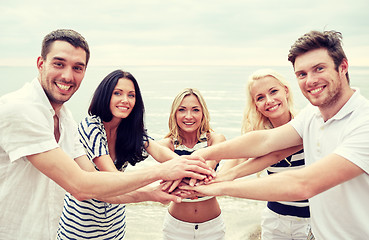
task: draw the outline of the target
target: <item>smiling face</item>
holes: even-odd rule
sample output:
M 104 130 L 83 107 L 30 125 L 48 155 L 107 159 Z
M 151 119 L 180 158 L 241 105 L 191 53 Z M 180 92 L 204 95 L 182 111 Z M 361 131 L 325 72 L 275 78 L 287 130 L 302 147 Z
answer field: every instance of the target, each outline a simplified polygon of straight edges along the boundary
M 39 57 L 37 61 L 37 65 L 39 72 L 39 80 L 51 104 L 55 110 L 58 110 L 64 102 L 68 101 L 71 97 L 78 89 L 85 74 L 86 66 L 86 52 L 81 48 L 76 48 L 67 42 L 63 41 L 56 41 L 51 44 L 50 50 L 45 59 Z
M 134 85 L 132 81 L 126 78 L 120 78 L 117 83 L 113 91 L 110 102 L 110 109 L 113 116 L 113 119 L 118 119 L 127 118 L 132 111 L 135 105 L 136 101 L 136 94 Z
M 200 127 L 203 116 L 203 111 L 199 102 L 196 96 L 192 95 L 187 95 L 189 96 L 184 97 L 179 107 L 176 112 L 176 120 L 177 124 L 181 131 L 188 133 L 192 133 L 196 132 L 199 127 Z
M 268 118 L 275 128 L 278 124 L 279 125 L 287 123 L 290 119 L 290 112 L 287 100 L 288 92 L 288 88 L 284 86 L 275 78 L 271 76 L 266 76 L 262 78 L 254 81 L 252 85 L 250 94 L 256 106 L 257 111 L 258 111 L 263 115 Z
M 294 67 L 299 86 L 303 94 L 313 105 L 323 109 L 329 108 L 339 101 L 342 95 L 342 85 L 343 81 L 348 81 L 342 76 L 347 73 L 345 65 L 346 61 L 345 59 L 339 67 L 338 72 L 332 59 L 328 54 L 326 49 L 321 48 L 310 51 L 297 57 L 295 61 Z

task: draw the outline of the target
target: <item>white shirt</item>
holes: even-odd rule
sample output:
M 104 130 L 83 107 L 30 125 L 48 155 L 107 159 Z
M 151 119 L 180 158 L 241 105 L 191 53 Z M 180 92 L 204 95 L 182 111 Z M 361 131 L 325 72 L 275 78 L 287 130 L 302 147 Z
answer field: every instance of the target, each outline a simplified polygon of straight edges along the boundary
M 365 173 L 353 179 L 347 181 L 309 199 L 313 234 L 317 240 L 326 239 L 340 239 L 361 240 L 369 237 L 369 154 L 369 102 L 356 90 L 354 94 L 335 116 L 324 122 L 318 107 L 309 106 L 299 113 L 295 119 L 290 122 L 302 138 L 304 147 L 306 165 L 310 165 L 315 162 L 332 153 L 339 155 L 363 169 Z
M 53 181 L 36 169 L 28 160 L 26 156 L 51 150 L 59 147 L 73 159 L 86 154 L 78 139 L 77 126 L 70 113 L 63 105 L 59 115 L 60 139 L 57 144 L 54 135 L 54 124 L 53 117 L 55 113 L 37 78 L 19 90 L 1 97 L 0 102 L 0 201 L 0 239 L 33 239 L 38 240 L 55 239 L 58 222 L 62 210 L 65 191 Z

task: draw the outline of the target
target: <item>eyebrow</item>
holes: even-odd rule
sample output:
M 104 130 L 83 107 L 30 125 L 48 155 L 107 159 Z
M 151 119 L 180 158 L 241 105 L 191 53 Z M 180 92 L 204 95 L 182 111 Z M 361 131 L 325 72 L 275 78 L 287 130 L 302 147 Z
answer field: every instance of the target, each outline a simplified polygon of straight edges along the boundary
M 123 91 L 124 93 L 124 90 L 116 87 L 115 86 L 114 91 L 118 90 L 119 91 Z M 132 90 L 127 92 L 131 93 L 135 93 L 137 91 L 134 90 Z
M 326 63 L 322 62 L 320 62 L 310 67 L 309 68 L 309 69 L 313 69 L 321 65 L 326 65 Z M 295 71 L 295 74 L 299 73 L 306 72 L 305 70 L 298 70 L 300 71 Z
M 53 56 L 53 60 L 63 61 L 66 62 L 66 59 L 61 57 L 56 57 L 58 56 L 54 57 Z M 86 64 L 82 62 L 77 62 L 74 64 L 81 66 L 86 67 Z

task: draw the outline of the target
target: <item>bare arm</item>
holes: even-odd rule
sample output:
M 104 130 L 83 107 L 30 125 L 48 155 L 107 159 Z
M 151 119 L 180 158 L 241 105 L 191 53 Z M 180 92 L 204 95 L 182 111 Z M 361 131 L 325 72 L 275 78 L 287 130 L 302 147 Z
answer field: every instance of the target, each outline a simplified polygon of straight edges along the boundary
M 156 160 L 159 162 L 164 162 L 173 158 L 178 157 L 178 155 L 168 148 L 153 140 L 149 139 L 149 144 L 147 148 L 146 149 L 149 154 Z
M 141 188 L 137 190 L 115 197 L 108 198 L 104 199 L 98 199 L 100 200 L 111 203 L 136 203 L 140 202 L 149 201 L 159 202 L 163 204 L 167 204 L 171 201 L 178 203 L 182 202 L 181 201 L 181 198 L 177 196 L 168 193 L 162 190 L 162 184 L 154 186 L 149 185 Z
M 182 188 L 195 190 L 202 194 L 218 196 L 222 195 L 259 200 L 272 201 L 296 201 L 310 198 L 318 194 L 364 173 L 361 168 L 344 158 L 335 154 L 331 154 L 326 157 L 311 165 L 301 169 L 288 171 L 271 175 L 261 178 L 249 180 L 240 180 L 216 183 L 208 185 L 204 185 L 193 187 L 184 187 Z
M 102 197 L 98 198 L 98 200 L 107 202 L 112 203 L 134 203 L 146 201 L 152 201 L 159 202 L 163 204 L 167 204 L 171 201 L 180 202 L 182 198 L 166 193 L 161 190 L 162 186 L 158 185 L 159 186 L 152 186 L 148 185 L 128 193 L 118 196 L 106 198 Z M 104 155 L 93 159 L 98 168 L 103 171 L 107 171 L 118 172 L 109 155 Z M 84 170 L 88 171 L 93 172 L 97 171 L 91 162 L 86 158 L 79 158 L 75 160 L 80 167 Z
M 218 133 L 212 132 L 208 134 L 208 146 L 212 146 L 220 143 L 226 141 L 226 139 L 224 135 Z M 219 163 L 221 159 L 218 159 L 214 160 L 209 160 L 208 159 L 207 164 L 214 169 L 218 163 Z
M 202 149 L 195 151 L 193 155 L 201 156 L 207 160 L 232 159 L 257 157 L 265 155 L 271 152 L 302 144 L 302 140 L 294 128 L 289 123 L 273 129 L 265 130 L 252 131 L 230 140 Z M 284 138 L 284 141 L 279 140 Z M 290 136 L 287 138 L 284 136 Z
M 224 163 L 219 171 L 218 175 L 221 174 L 228 172 L 230 172 L 229 170 L 243 163 L 249 159 L 246 158 L 241 158 L 237 159 L 229 159 L 225 161 L 223 161 Z
M 247 160 L 236 159 L 237 162 L 242 162 L 237 165 L 231 168 L 222 169 L 222 171 L 218 173 L 217 177 L 214 181 L 227 181 L 232 180 L 253 174 L 263 170 L 271 165 L 276 163 L 285 158 L 302 149 L 304 147 L 301 145 L 289 148 L 270 153 L 266 155 L 259 157 L 255 158 L 251 158 Z M 228 161 L 232 162 L 235 160 L 227 160 L 226 165 Z M 229 164 L 233 165 L 234 163 Z
M 204 161 L 197 158 L 187 159 L 182 158 L 168 161 L 165 163 L 143 169 L 136 171 L 123 174 L 119 172 L 89 172 L 81 169 L 76 162 L 72 159 L 59 148 L 45 152 L 28 156 L 27 157 L 32 164 L 43 173 L 80 200 L 93 198 L 117 196 L 127 193 L 142 187 L 160 179 L 168 180 L 172 180 L 185 177 L 192 177 L 200 179 L 204 179 L 206 175 L 208 175 L 212 173 L 209 167 L 207 167 Z M 87 158 L 85 155 L 81 158 Z

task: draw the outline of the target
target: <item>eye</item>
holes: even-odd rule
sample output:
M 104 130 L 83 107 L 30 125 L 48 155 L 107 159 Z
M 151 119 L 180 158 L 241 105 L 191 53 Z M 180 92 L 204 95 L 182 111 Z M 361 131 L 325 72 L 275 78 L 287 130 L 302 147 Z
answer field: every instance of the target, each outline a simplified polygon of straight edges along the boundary
M 324 67 L 318 66 L 316 69 L 317 72 L 320 72 L 324 70 Z
M 185 111 L 185 109 L 181 108 L 179 108 L 178 111 L 181 112 Z
M 83 72 L 83 67 L 79 66 L 76 66 L 72 68 L 74 69 L 74 70 L 78 72 Z
M 302 78 L 306 77 L 307 74 L 304 72 L 298 72 L 300 73 L 296 73 L 296 77 L 299 79 L 304 79 Z
M 135 98 L 135 94 L 128 94 L 128 97 L 131 98 Z
M 259 102 L 263 100 L 265 98 L 262 96 L 258 96 L 256 99 L 257 102 Z
M 113 94 L 117 96 L 120 96 L 121 95 L 120 91 L 114 91 Z
M 272 90 L 271 91 L 272 96 L 273 95 L 278 93 L 279 90 L 278 89 L 274 89 Z
M 64 66 L 64 64 L 60 62 L 54 62 L 53 64 L 55 67 L 60 68 Z
M 192 110 L 195 112 L 200 112 L 200 109 L 196 109 L 198 108 Z

